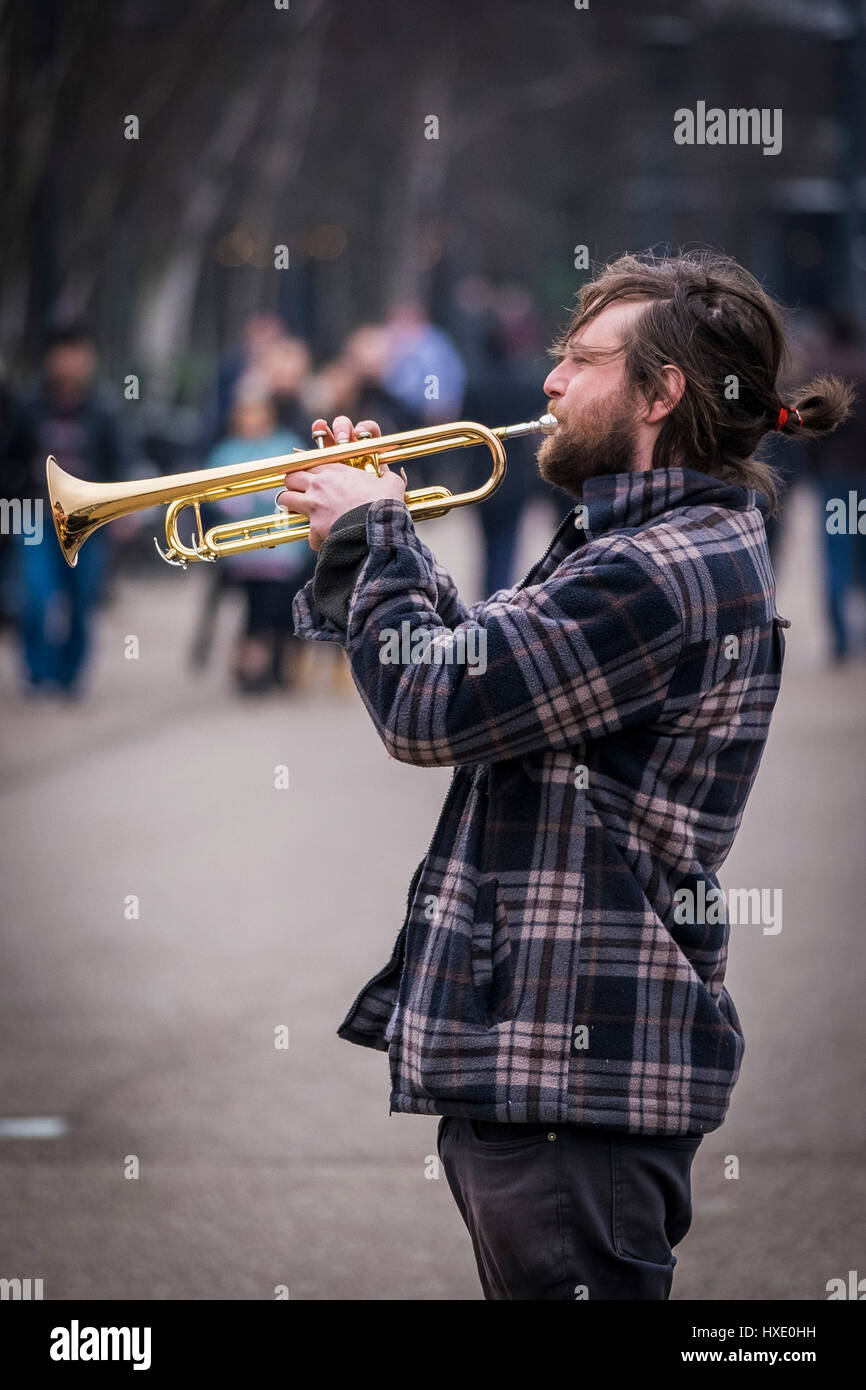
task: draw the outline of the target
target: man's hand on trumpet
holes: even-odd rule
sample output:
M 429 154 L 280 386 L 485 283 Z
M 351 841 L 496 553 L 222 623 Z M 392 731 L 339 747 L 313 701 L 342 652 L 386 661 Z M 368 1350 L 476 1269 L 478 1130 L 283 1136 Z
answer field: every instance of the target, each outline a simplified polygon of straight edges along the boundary
M 286 473 L 285 487 L 277 499 L 278 504 L 307 517 L 310 524 L 309 544 L 314 551 L 319 550 L 337 517 L 359 505 L 384 498 L 403 500 L 406 486 L 405 478 L 391 472 L 387 466 L 382 467 L 381 476 L 340 462 L 334 462 Z M 365 419 L 354 426 L 347 416 L 337 416 L 330 428 L 324 418 L 314 421 L 312 429 L 322 447 L 381 436 L 381 429 L 375 421 Z

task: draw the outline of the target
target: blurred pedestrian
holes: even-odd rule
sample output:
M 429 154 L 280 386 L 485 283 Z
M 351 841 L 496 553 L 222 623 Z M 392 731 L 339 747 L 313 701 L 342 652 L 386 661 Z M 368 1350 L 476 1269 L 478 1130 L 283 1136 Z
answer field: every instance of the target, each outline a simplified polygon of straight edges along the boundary
M 444 330 L 434 325 L 417 301 L 409 300 L 397 304 L 390 313 L 385 326 L 387 337 L 387 357 L 382 374 L 382 386 L 409 409 L 420 414 L 425 423 L 451 422 L 458 418 L 463 400 L 466 373 L 461 354 Z
M 41 507 L 44 523 L 40 543 L 27 543 L 28 538 L 17 536 L 19 569 L 18 627 L 22 646 L 28 694 L 55 689 L 70 697 L 80 695 L 89 648 L 92 613 L 101 594 L 110 542 L 106 530 L 97 531 L 79 553 L 76 567 L 69 568 L 53 536 L 45 478 L 45 460 L 52 453 L 67 472 L 91 482 L 109 482 L 126 476 L 129 464 L 129 446 L 116 404 L 98 377 L 98 353 L 93 337 L 84 325 L 72 325 L 52 331 L 46 342 L 40 379 L 31 391 L 14 401 L 2 456 L 9 491 Z
M 296 591 L 311 575 L 314 558 L 305 540 L 225 557 L 217 562 L 221 580 L 241 587 L 245 609 L 242 629 L 235 646 L 231 667 L 238 690 L 247 694 L 263 693 L 276 688 L 288 688 L 295 683 L 297 654 L 301 643 L 293 634 L 292 604 Z M 208 456 L 206 467 L 234 466 L 257 459 L 289 454 L 303 443 L 298 435 L 278 426 L 277 407 L 265 380 L 248 377 L 241 380 L 229 420 L 230 433 Z M 224 521 L 267 514 L 274 510 L 273 490 L 224 500 L 216 509 Z
M 201 443 L 205 450 L 214 446 L 224 437 L 229 428 L 229 419 L 239 383 L 246 374 L 261 370 L 267 357 L 287 336 L 282 318 L 274 311 L 259 311 L 247 316 L 242 327 L 240 345 L 223 354 L 218 365 L 216 382 L 211 396 L 203 410 Z
M 298 338 L 283 335 L 262 353 L 257 376 L 266 383 L 273 401 L 278 427 L 303 437 L 309 429 L 310 412 L 306 404 L 306 397 L 311 371 L 311 354 L 307 344 Z
M 538 474 L 532 465 L 537 442 L 527 438 L 513 440 L 508 447 L 508 467 L 500 488 L 477 510 L 485 545 L 483 592 L 488 596 L 513 584 L 516 548 L 523 511 L 529 499 L 540 491 Z M 498 320 L 491 320 L 484 341 L 485 351 L 482 367 L 470 378 L 463 409 L 465 418 L 495 427 L 532 418 L 545 410 L 544 399 L 536 383 L 529 381 L 510 356 L 503 324 Z M 480 470 L 490 460 L 485 450 L 471 450 L 469 454 L 467 471 Z M 475 471 L 473 481 L 465 485 L 477 485 L 483 475 Z
M 0 630 L 14 625 L 14 538 L 5 527 L 0 532 Z M 8 365 L 4 358 L 0 356 L 0 448 L 7 438 L 13 395 L 9 380 Z M 20 495 L 20 489 L 16 484 L 11 470 L 3 465 L 3 481 L 4 497 L 11 499 Z
M 391 339 L 387 329 L 381 324 L 368 324 L 360 327 L 350 334 L 336 358 L 319 373 L 312 387 L 309 400 L 312 407 L 326 415 L 342 412 L 360 418 L 375 417 L 386 434 L 417 428 L 422 424 L 422 412 L 417 403 L 409 403 L 386 387 L 384 379 L 393 363 Z
M 819 488 L 824 546 L 824 599 L 830 631 L 832 660 L 842 663 L 851 653 L 849 595 L 856 587 L 866 593 L 866 536 L 859 528 L 866 525 L 855 507 L 853 516 L 849 515 L 851 493 L 858 500 L 866 499 L 866 354 L 860 329 L 851 315 L 839 310 L 828 314 L 820 356 L 823 369 L 851 380 L 857 393 L 857 402 L 850 418 L 830 436 L 806 443 L 809 469 Z M 834 503 L 842 504 L 848 525 L 833 526 L 831 513 L 840 511 Z

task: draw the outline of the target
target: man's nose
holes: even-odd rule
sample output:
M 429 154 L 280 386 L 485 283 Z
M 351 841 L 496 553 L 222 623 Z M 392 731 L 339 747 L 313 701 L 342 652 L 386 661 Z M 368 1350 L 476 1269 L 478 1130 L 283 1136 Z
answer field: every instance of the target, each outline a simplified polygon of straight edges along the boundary
M 566 384 L 562 376 L 559 365 L 552 370 L 544 381 L 542 389 L 547 398 L 558 399 L 564 394 Z

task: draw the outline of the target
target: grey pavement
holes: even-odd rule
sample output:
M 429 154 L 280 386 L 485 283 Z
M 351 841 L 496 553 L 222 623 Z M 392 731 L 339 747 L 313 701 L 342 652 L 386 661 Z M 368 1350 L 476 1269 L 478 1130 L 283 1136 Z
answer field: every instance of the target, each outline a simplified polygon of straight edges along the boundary
M 340 1042 L 334 1031 L 361 985 L 387 957 L 402 917 L 409 874 L 426 848 L 448 780 L 448 771 L 407 768 L 389 760 L 329 649 L 310 648 L 302 688 L 291 696 L 245 701 L 228 692 L 222 669 L 235 611 L 222 614 L 213 668 L 195 679 L 185 664 L 203 576 L 155 574 L 119 584 L 101 622 L 92 694 L 81 707 L 24 706 L 15 695 L 14 651 L 0 647 L 3 959 L 0 981 L 0 1116 L 62 1116 L 66 1133 L 55 1139 L 0 1139 L 0 1276 L 43 1278 L 46 1298 L 268 1299 L 284 1284 L 294 1300 L 472 1300 L 480 1297 L 470 1245 L 443 1176 L 435 1177 L 435 1120 L 389 1114 L 387 1058 Z M 682 1299 L 824 1299 L 827 1279 L 866 1269 L 864 1230 L 864 937 L 858 872 L 863 856 L 866 665 L 824 669 L 814 504 L 796 497 L 780 573 L 780 610 L 792 619 L 788 667 L 768 749 L 723 885 L 781 887 L 785 917 L 777 936 L 750 925 L 733 928 L 728 983 L 746 1031 L 747 1051 L 728 1121 L 703 1142 L 694 1166 L 694 1223 L 681 1247 L 673 1296 Z M 474 521 L 456 517 L 426 526 L 425 535 L 474 598 Z M 527 559 L 545 542 L 543 517 L 533 516 L 523 539 Z M 139 661 L 122 656 L 128 635 L 139 637 Z M 288 768 L 288 789 L 274 786 L 280 766 Z M 280 1027 L 288 1028 L 288 1049 L 273 1045 Z M 739 1161 L 739 1178 L 725 1178 L 731 1155 Z

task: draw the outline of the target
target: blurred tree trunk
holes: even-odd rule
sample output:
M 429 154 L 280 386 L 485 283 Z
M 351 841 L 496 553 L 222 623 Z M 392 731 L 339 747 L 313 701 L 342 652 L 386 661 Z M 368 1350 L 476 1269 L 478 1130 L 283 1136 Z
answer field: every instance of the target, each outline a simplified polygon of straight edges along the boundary
M 59 0 L 46 0 L 40 5 L 6 6 L 0 15 L 0 92 L 2 96 L 2 119 L 0 123 L 0 250 L 3 260 L 3 283 L 0 292 L 0 341 L 17 341 L 34 353 L 47 324 L 59 277 L 56 249 L 58 235 L 56 193 L 58 113 L 70 75 L 90 35 L 100 0 L 81 0 L 62 11 Z
M 452 95 L 453 68 L 449 65 L 449 54 L 433 49 L 422 61 L 423 65 L 415 83 L 409 118 L 404 125 L 400 157 L 394 161 L 387 207 L 388 213 L 383 225 L 382 287 L 385 308 L 399 300 L 424 299 L 422 289 L 426 275 L 438 252 L 449 167 L 455 144 L 454 113 Z M 438 123 L 438 138 L 427 138 L 425 128 L 432 127 L 431 117 Z

